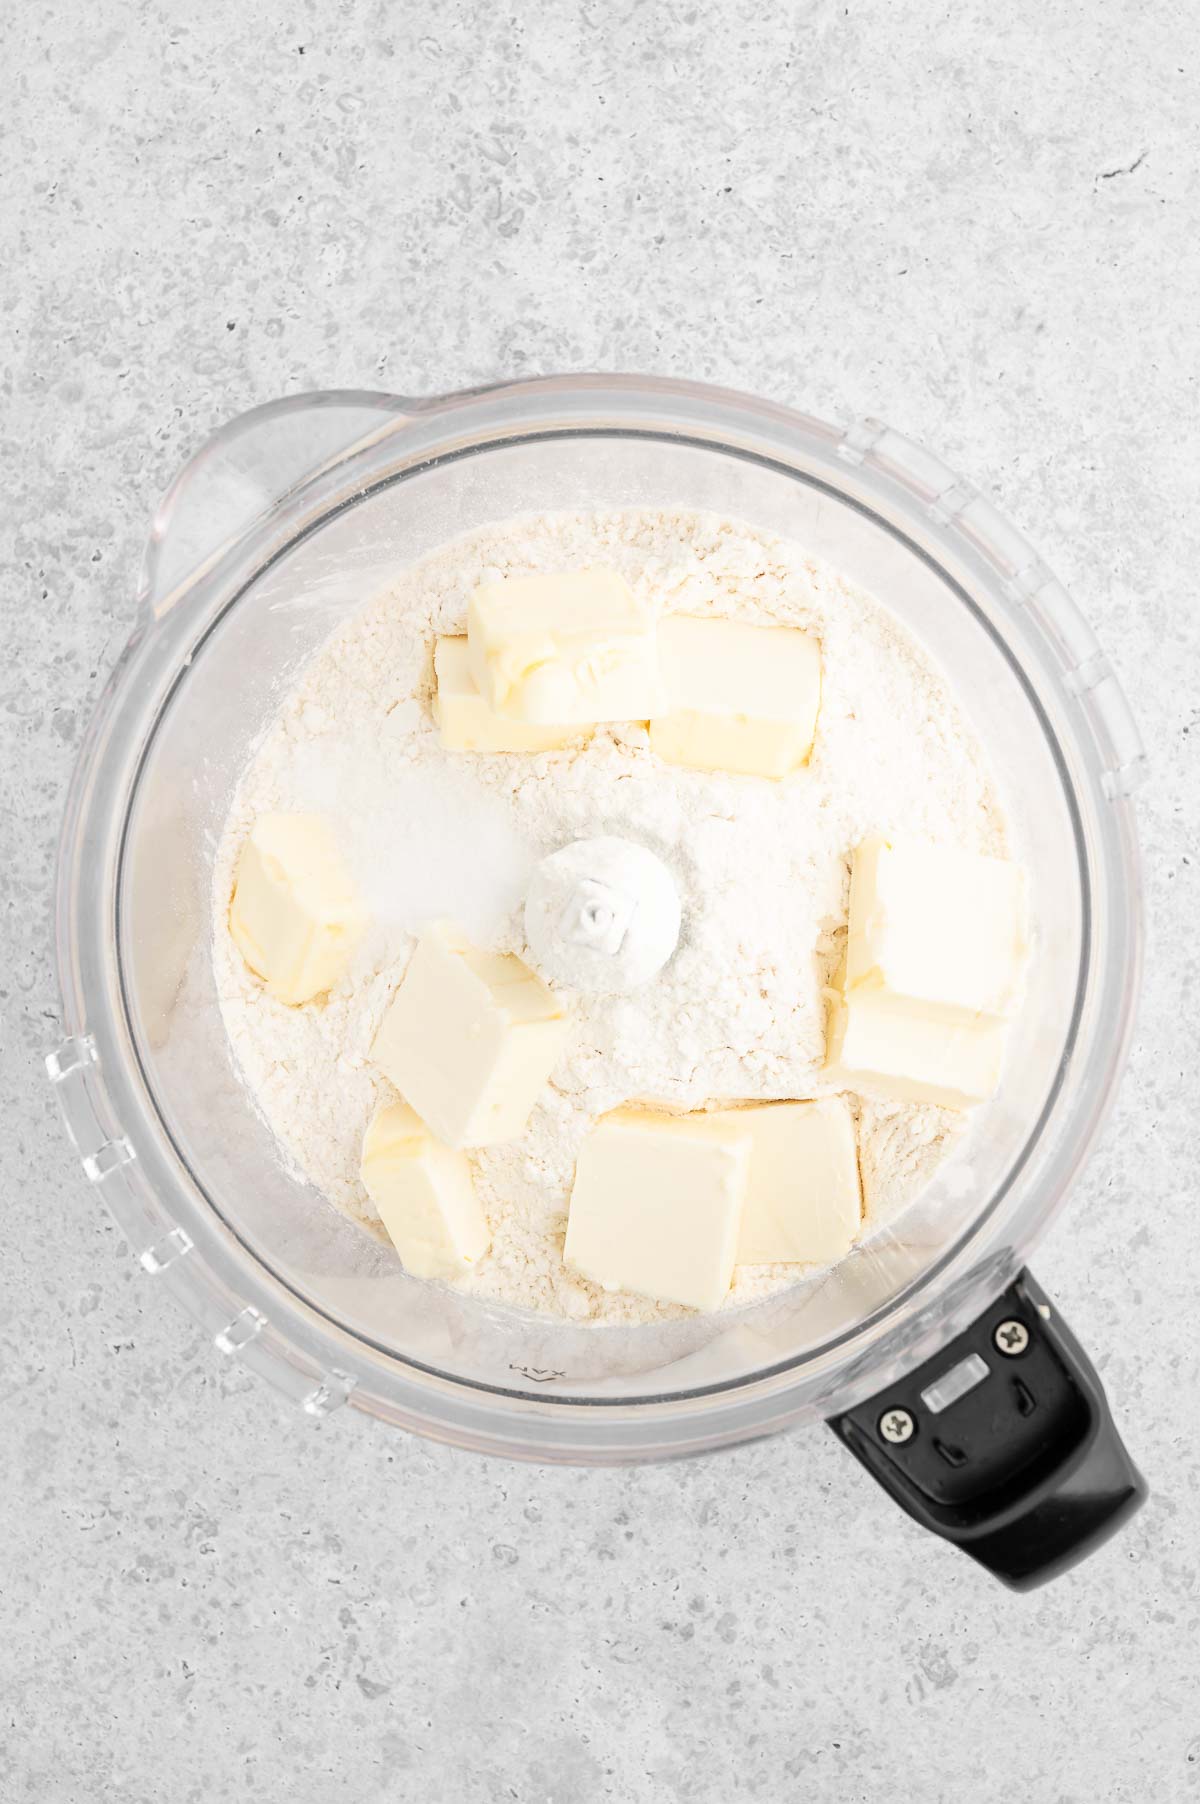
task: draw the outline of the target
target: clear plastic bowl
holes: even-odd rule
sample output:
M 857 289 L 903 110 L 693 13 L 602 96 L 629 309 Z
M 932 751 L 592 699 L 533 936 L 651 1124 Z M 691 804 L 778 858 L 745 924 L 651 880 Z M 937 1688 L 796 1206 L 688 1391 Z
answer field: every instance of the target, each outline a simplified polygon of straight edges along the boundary
M 1092 633 L 1048 569 L 992 506 L 916 445 L 872 420 L 842 430 L 765 402 L 689 383 L 596 375 L 553 379 L 418 402 L 367 394 L 319 394 L 258 408 L 219 432 L 181 473 L 154 519 L 136 630 L 111 677 L 76 770 L 63 831 L 57 903 L 58 954 L 67 1039 L 47 1062 L 84 1165 L 156 1283 L 179 1296 L 227 1356 L 242 1358 L 315 1415 L 344 1402 L 420 1433 L 490 1452 L 552 1460 L 621 1461 L 697 1451 L 847 1409 L 929 1357 L 1007 1285 L 1070 1185 L 1110 1101 L 1126 1050 L 1136 986 L 1141 910 L 1131 801 L 1144 758 L 1126 703 Z M 921 1201 L 833 1269 L 750 1309 L 653 1328 L 588 1328 L 516 1314 L 405 1277 L 394 1259 L 288 1174 L 236 1076 L 214 992 L 208 953 L 211 858 L 244 757 L 295 675 L 332 628 L 431 547 L 468 529 L 530 509 L 634 503 L 716 509 L 785 535 L 841 568 L 895 611 L 945 668 L 1000 773 L 1037 904 L 1033 970 L 1002 1093 Z

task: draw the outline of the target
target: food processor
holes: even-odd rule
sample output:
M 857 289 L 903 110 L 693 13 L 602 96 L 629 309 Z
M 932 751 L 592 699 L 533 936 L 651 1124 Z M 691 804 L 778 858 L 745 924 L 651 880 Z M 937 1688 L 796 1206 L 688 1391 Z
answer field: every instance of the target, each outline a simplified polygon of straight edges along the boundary
M 542 1461 L 622 1462 L 696 1453 L 823 1419 L 907 1511 L 1020 1588 L 1039 1582 L 1100 1541 L 1145 1495 L 1087 1360 L 1023 1266 L 1032 1243 L 1066 1197 L 1114 1093 L 1130 1034 L 1138 973 L 1141 909 L 1131 795 L 1145 767 L 1136 727 L 1095 637 L 1049 570 L 995 508 L 923 449 L 873 419 L 838 428 L 767 401 L 684 381 L 596 374 L 543 379 L 423 400 L 349 391 L 292 397 L 253 410 L 219 430 L 180 473 L 153 519 L 134 632 L 106 687 L 75 770 L 62 834 L 55 929 L 66 1037 L 46 1063 L 84 1169 L 128 1237 L 149 1282 L 175 1294 L 210 1333 L 220 1356 L 243 1361 L 314 1417 L 344 1404 L 460 1447 Z M 433 546 L 522 512 L 635 505 L 717 510 L 795 542 L 880 599 L 939 662 L 991 759 L 1030 878 L 1034 930 L 1028 986 L 1000 1092 L 915 1204 L 837 1263 L 756 1304 L 649 1326 L 589 1326 L 518 1312 L 405 1275 L 395 1257 L 289 1172 L 236 1070 L 215 993 L 209 948 L 212 857 L 247 754 L 312 653 L 338 624 Z

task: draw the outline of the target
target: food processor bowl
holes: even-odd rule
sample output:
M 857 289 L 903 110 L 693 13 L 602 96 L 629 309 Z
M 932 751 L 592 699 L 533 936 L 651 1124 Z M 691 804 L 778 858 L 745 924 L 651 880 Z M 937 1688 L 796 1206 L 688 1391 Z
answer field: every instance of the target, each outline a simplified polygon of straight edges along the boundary
M 777 405 L 694 383 L 602 375 L 551 378 L 419 401 L 359 392 L 298 396 L 254 410 L 219 431 L 181 472 L 153 519 L 135 630 L 107 685 L 74 774 L 63 831 L 57 894 L 57 943 L 66 1039 L 46 1062 L 84 1166 L 154 1283 L 180 1297 L 227 1357 L 243 1360 L 315 1416 L 344 1402 L 414 1431 L 485 1452 L 553 1461 L 625 1461 L 699 1452 L 807 1420 L 832 1419 L 860 1457 L 901 1462 L 937 1442 L 929 1405 L 912 1400 L 910 1436 L 889 1439 L 873 1413 L 1002 1307 L 1045 1340 L 1058 1322 L 1021 1273 L 1030 1246 L 1065 1197 L 1109 1104 L 1125 1057 L 1137 984 L 1141 910 L 1131 797 L 1145 762 L 1128 706 L 1093 634 L 1045 565 L 988 501 L 912 442 L 871 419 L 836 428 Z M 998 775 L 1034 903 L 1028 1002 L 1015 1024 L 1003 1088 L 915 1204 L 837 1264 L 756 1305 L 654 1326 L 584 1326 L 516 1312 L 405 1276 L 396 1259 L 289 1172 L 237 1074 L 219 1010 L 210 960 L 211 861 L 245 759 L 301 669 L 331 630 L 447 538 L 522 512 L 632 505 L 717 510 L 794 541 L 885 602 L 945 670 Z M 911 1509 L 922 1477 L 895 1465 L 897 1496 Z M 992 1372 L 1007 1356 L 989 1343 L 982 1362 Z

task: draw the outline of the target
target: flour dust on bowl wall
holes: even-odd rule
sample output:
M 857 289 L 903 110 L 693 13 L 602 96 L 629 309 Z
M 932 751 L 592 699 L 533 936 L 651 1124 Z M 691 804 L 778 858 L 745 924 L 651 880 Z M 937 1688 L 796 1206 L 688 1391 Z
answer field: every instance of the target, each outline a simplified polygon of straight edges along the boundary
M 1142 759 L 1134 727 L 1088 629 L 1018 535 L 929 456 L 876 425 L 841 433 L 767 404 L 687 384 L 577 377 L 416 404 L 367 395 L 309 396 L 234 421 L 184 471 L 155 522 L 140 624 L 97 721 L 67 811 L 60 879 L 59 952 L 69 1039 L 49 1063 L 80 1151 L 146 1265 L 208 1322 L 218 1340 L 318 1412 L 341 1400 L 461 1444 L 539 1458 L 612 1461 L 694 1450 L 825 1417 L 905 1507 L 1015 1583 L 1033 1582 L 1114 1527 L 1141 1494 L 1086 1361 L 1021 1268 L 1031 1240 L 1068 1189 L 1118 1077 L 1133 999 L 1139 926 L 1130 800 Z

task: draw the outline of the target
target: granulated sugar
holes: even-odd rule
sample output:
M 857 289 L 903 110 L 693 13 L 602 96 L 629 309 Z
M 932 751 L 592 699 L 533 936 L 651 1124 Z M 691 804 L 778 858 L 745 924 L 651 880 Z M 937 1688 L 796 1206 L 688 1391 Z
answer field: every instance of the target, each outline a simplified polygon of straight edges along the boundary
M 669 864 L 683 896 L 683 927 L 676 956 L 645 989 L 620 997 L 572 997 L 570 1045 L 521 1141 L 470 1155 L 494 1242 L 465 1287 L 514 1306 L 607 1323 L 657 1320 L 683 1312 L 642 1298 L 608 1294 L 562 1267 L 566 1211 L 578 1146 L 597 1116 L 631 1099 L 687 1110 L 715 1102 L 822 1095 L 823 992 L 844 936 L 850 851 L 869 831 L 910 835 L 1002 856 L 1005 824 L 979 748 L 935 666 L 886 610 L 792 546 L 711 514 L 625 510 L 519 518 L 447 546 L 400 576 L 391 591 L 348 622 L 315 657 L 246 769 L 219 849 L 214 880 L 214 961 L 224 1017 L 240 1067 L 287 1160 L 351 1217 L 378 1228 L 357 1174 L 361 1138 L 374 1108 L 394 1094 L 368 1061 L 372 1036 L 409 956 L 413 928 L 432 915 L 455 916 L 479 943 L 522 954 L 524 885 L 537 858 L 578 837 L 615 834 L 647 845 Z M 811 764 L 782 784 L 678 769 L 655 759 L 642 726 L 602 728 L 576 748 L 533 756 L 446 754 L 430 716 L 433 636 L 464 631 L 469 593 L 481 579 L 589 566 L 614 566 L 655 608 L 805 627 L 822 640 L 824 689 Z M 233 947 L 226 922 L 237 852 L 253 818 L 266 809 L 316 809 L 332 816 L 374 921 L 348 973 L 323 1004 L 292 1010 L 269 999 Z M 864 1103 L 858 1114 L 868 1225 L 890 1219 L 925 1185 L 963 1118 L 930 1106 Z M 794 1267 L 739 1267 L 728 1303 L 736 1306 L 790 1282 Z

